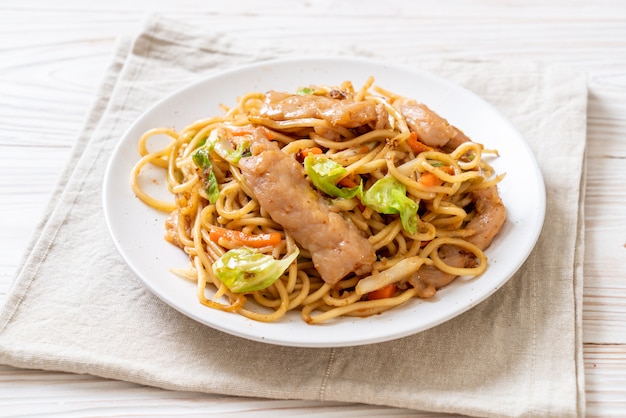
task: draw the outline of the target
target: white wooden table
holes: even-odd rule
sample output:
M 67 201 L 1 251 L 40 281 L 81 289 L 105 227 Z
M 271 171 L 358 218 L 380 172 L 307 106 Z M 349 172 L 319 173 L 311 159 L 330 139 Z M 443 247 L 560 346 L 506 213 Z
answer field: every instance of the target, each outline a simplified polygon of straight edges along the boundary
M 282 0 L 274 2 L 242 1 L 186 1 L 169 2 L 156 0 L 91 2 L 75 0 L 3 0 L 0 5 L 0 302 L 4 300 L 27 242 L 63 167 L 111 57 L 118 35 L 134 33 L 146 11 L 164 11 L 168 16 L 244 36 L 280 44 L 288 34 L 306 46 L 331 43 L 339 36 L 363 41 L 364 49 L 383 47 L 409 52 L 412 43 L 430 44 L 426 58 L 485 60 L 526 59 L 565 63 L 589 71 L 588 146 L 588 171 L 585 206 L 586 235 L 584 305 L 584 351 L 588 416 L 626 416 L 626 1 L 543 0 L 539 1 L 382 1 Z M 87 376 L 0 367 L 0 416 L 60 415 L 65 416 L 221 415 L 228 413 L 250 416 L 289 416 L 297 414 L 330 417 L 351 415 L 388 416 L 408 415 L 407 411 L 348 404 L 250 399 L 192 393 L 173 392 Z M 410 412 L 423 417 L 434 414 Z

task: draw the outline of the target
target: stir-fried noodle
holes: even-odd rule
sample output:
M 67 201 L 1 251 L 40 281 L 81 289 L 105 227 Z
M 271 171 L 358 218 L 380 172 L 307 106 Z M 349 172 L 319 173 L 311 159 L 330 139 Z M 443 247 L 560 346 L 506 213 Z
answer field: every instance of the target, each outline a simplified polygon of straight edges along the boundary
M 488 266 L 484 252 L 503 225 L 506 211 L 495 186 L 504 175 L 497 175 L 484 157 L 498 154 L 473 141 L 425 105 L 373 86 L 373 78 L 357 91 L 349 81 L 335 87 L 312 86 L 290 93 L 272 91 L 248 93 L 238 99 L 236 107 L 224 108 L 223 115 L 197 121 L 179 131 L 169 128 L 152 129 L 139 138 L 140 159 L 132 171 L 132 186 L 136 195 L 147 205 L 171 214 L 167 221 L 165 238 L 189 255 L 191 265 L 171 269 L 177 275 L 196 282 L 198 301 L 208 307 L 237 313 L 259 321 L 277 321 L 291 310 L 299 310 L 306 323 L 320 323 L 341 316 L 366 316 L 385 311 L 416 297 L 427 299 L 458 276 L 480 276 Z M 150 163 L 167 171 L 167 187 L 174 202 L 156 200 L 140 188 L 142 168 Z M 149 150 L 149 139 L 165 135 L 172 139 L 165 148 Z

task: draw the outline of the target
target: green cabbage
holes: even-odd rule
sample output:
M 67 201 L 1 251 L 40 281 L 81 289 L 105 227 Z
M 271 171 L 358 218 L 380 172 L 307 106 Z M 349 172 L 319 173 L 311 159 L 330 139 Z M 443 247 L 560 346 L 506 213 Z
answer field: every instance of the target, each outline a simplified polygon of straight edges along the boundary
M 233 164 L 237 164 L 244 154 L 249 151 L 250 145 L 250 141 L 242 141 L 234 150 L 230 141 L 220 135 L 217 129 L 214 129 L 206 140 L 202 141 L 201 144 L 192 155 L 192 159 L 196 165 L 201 169 L 204 179 L 204 189 L 209 197 L 210 203 L 214 204 L 217 200 L 219 196 L 219 190 L 217 180 L 211 165 L 210 154 L 213 150 L 223 159 Z
M 192 155 L 192 159 L 195 164 L 202 172 L 204 179 L 204 188 L 209 198 L 210 203 L 214 204 L 217 200 L 219 196 L 219 192 L 218 183 L 214 172 L 212 168 L 212 164 L 209 157 L 210 151 L 208 147 L 201 147 Z
M 417 212 L 419 208 L 418 204 L 407 196 L 406 192 L 406 188 L 401 182 L 390 176 L 381 178 L 377 181 L 366 191 L 361 196 L 361 202 L 366 206 L 381 214 L 399 214 L 403 228 L 411 234 L 416 233 L 418 224 L 418 217 Z
M 236 149 L 234 149 L 230 141 L 220 135 L 217 129 L 214 129 L 211 133 L 207 142 L 210 147 L 223 159 L 233 164 L 237 164 L 244 154 L 249 151 L 251 142 L 246 140 L 239 143 Z
M 232 249 L 228 251 L 212 264 L 212 269 L 217 278 L 223 283 L 233 292 L 237 293 L 250 292 L 264 289 L 272 285 L 289 267 L 299 254 L 299 250 L 297 246 L 295 251 L 281 260 L 276 260 L 272 256 L 260 253 L 246 247 Z
M 328 158 L 310 155 L 305 158 L 304 163 L 305 170 L 309 178 L 316 188 L 330 196 L 349 199 L 361 193 L 362 185 L 357 186 L 350 188 L 339 188 L 336 184 L 346 172 L 345 167 Z

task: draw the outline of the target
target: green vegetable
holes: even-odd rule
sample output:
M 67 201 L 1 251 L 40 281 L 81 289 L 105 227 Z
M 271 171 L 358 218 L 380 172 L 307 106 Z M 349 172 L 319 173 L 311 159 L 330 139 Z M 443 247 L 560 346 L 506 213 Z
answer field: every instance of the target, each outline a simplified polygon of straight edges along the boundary
M 315 89 L 308 87 L 301 87 L 303 88 L 299 88 L 296 92 L 296 94 L 300 95 L 304 95 L 313 94 L 315 91 Z
M 366 206 L 374 210 L 379 213 L 388 214 L 399 214 L 403 228 L 412 235 L 417 231 L 418 219 L 417 212 L 419 208 L 418 204 L 406 195 L 406 187 L 393 177 L 387 176 L 377 181 L 366 191 L 361 195 L 361 202 Z
M 361 193 L 362 185 L 349 188 L 339 188 L 336 184 L 345 173 L 346 169 L 341 165 L 328 158 L 318 156 L 310 155 L 305 158 L 304 163 L 305 171 L 312 182 L 318 189 L 331 196 L 342 198 L 351 198 Z
M 250 146 L 250 141 L 242 141 L 234 150 L 230 141 L 219 134 L 218 130 L 213 130 L 208 138 L 201 141 L 199 146 L 192 156 L 192 160 L 202 171 L 204 179 L 204 188 L 209 197 L 210 204 L 214 204 L 217 200 L 219 196 L 219 190 L 217 180 L 212 167 L 210 156 L 211 151 L 214 151 L 223 159 L 233 164 L 237 164 L 241 158 L 249 152 Z
M 242 247 L 227 251 L 224 255 L 214 262 L 212 266 L 213 271 L 220 281 L 226 285 L 231 291 L 237 293 L 250 292 L 264 289 L 272 285 L 289 267 L 299 254 L 299 249 L 282 259 L 278 261 L 269 255 L 259 253 L 247 247 Z
M 213 130 L 207 141 L 209 146 L 223 159 L 233 164 L 237 164 L 244 154 L 249 151 L 251 145 L 250 141 L 244 141 L 240 142 L 235 150 L 230 141 L 218 134 L 218 130 Z
M 201 169 L 204 180 L 204 188 L 209 198 L 210 203 L 214 204 L 217 200 L 219 196 L 219 192 L 218 183 L 214 172 L 212 168 L 212 164 L 209 157 L 210 151 L 207 147 L 201 147 L 192 156 L 193 162 Z
M 441 167 L 445 165 L 443 162 L 436 160 L 427 160 L 430 165 L 434 167 Z

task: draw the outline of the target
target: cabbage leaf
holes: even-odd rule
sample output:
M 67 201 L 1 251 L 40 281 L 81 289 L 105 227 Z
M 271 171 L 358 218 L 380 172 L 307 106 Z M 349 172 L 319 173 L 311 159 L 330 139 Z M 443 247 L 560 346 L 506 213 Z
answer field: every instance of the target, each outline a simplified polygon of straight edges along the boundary
M 378 180 L 367 190 L 361 196 L 361 202 L 366 206 L 381 214 L 399 214 L 403 228 L 411 234 L 416 233 L 418 224 L 418 217 L 417 213 L 419 206 L 417 203 L 407 196 L 405 186 L 393 177 L 387 176 Z
M 328 158 L 309 155 L 304 159 L 304 165 L 306 173 L 316 188 L 330 196 L 348 199 L 359 195 L 362 189 L 362 184 L 349 188 L 341 188 L 337 186 L 337 183 L 347 171 L 343 166 Z
M 296 246 L 296 250 L 281 260 L 277 260 L 270 255 L 259 253 L 254 250 L 247 247 L 242 247 L 229 250 L 213 263 L 212 270 L 219 280 L 223 283 L 233 292 L 237 293 L 250 292 L 264 289 L 270 286 L 288 269 L 291 264 L 299 255 L 299 250 Z

